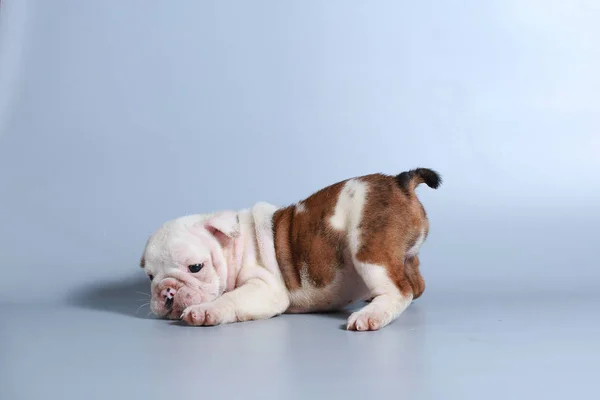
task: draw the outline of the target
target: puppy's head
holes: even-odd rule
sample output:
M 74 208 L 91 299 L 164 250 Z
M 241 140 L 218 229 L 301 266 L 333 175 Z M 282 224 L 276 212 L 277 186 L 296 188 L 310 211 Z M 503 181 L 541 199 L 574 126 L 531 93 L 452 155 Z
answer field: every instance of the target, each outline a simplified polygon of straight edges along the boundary
M 178 319 L 185 307 L 213 300 L 223 294 L 226 289 L 228 273 L 228 256 L 235 240 L 239 235 L 239 225 L 237 214 L 231 210 L 214 214 L 187 216 L 164 223 L 149 239 L 141 259 L 141 266 L 151 282 L 151 311 L 161 318 Z

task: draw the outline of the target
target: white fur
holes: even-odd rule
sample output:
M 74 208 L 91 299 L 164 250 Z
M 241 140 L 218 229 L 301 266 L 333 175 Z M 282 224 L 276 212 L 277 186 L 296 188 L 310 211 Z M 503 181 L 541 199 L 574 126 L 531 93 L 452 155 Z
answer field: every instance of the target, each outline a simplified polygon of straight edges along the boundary
M 422 229 L 420 234 L 416 242 L 406 253 L 406 258 L 411 258 L 417 255 L 421 247 L 425 240 L 426 234 L 425 229 Z
M 154 275 L 151 306 L 154 312 L 172 319 L 180 316 L 173 314 L 165 314 L 164 299 L 160 296 L 168 287 L 176 292 L 174 302 L 182 306 L 181 316 L 189 322 L 196 324 L 216 324 L 272 316 L 282 313 L 288 308 L 289 302 L 286 288 L 276 261 L 273 239 L 272 217 L 276 207 L 266 203 L 259 203 L 250 210 L 242 210 L 236 213 L 229 211 L 220 213 L 186 216 L 167 222 L 151 236 L 144 254 L 146 274 Z M 207 223 L 217 227 L 224 236 L 230 235 L 233 244 L 225 249 L 205 227 Z M 188 273 L 186 264 L 204 262 L 208 264 L 197 274 Z M 230 275 L 235 276 L 234 287 L 225 291 Z M 211 260 L 213 265 L 208 265 Z
M 346 182 L 338 197 L 333 216 L 330 219 L 330 224 L 334 229 L 347 232 L 349 239 L 351 251 L 357 253 L 359 246 L 359 240 L 360 232 L 358 228 L 361 220 L 368 190 L 366 183 L 356 179 L 352 179 Z
M 291 308 L 288 312 L 304 312 L 320 306 L 325 310 L 327 304 L 333 300 L 334 295 L 338 293 L 341 282 L 340 278 L 341 274 L 336 275 L 332 283 L 325 288 L 316 288 L 308 273 L 306 263 L 300 267 L 300 288 L 290 291 L 289 296 L 290 298 Z
M 254 232 L 248 232 L 250 236 L 255 233 L 260 260 L 257 260 L 257 266 L 261 261 L 263 266 L 269 270 L 273 275 L 277 279 L 278 283 L 283 281 L 282 275 L 277 263 L 274 242 L 273 217 L 277 207 L 268 203 L 260 202 L 255 205 L 252 210 L 254 228 Z
M 347 329 L 362 331 L 380 329 L 387 325 L 394 320 L 408 307 L 412 300 L 412 294 L 407 297 L 403 295 L 391 279 L 385 267 L 378 265 L 358 262 L 360 261 L 355 261 L 355 267 L 370 292 L 374 297 L 372 301 L 364 307 L 351 315 L 348 319 Z
M 352 268 L 344 268 L 337 272 L 332 282 L 326 286 L 320 288 L 315 286 L 308 273 L 306 265 L 303 265 L 300 270 L 301 286 L 289 292 L 290 306 L 287 313 L 299 313 L 331 310 L 346 306 L 352 302 L 360 298 L 365 297 L 365 288 L 363 283 Z
M 302 202 L 300 202 L 296 204 L 295 212 L 297 213 L 297 214 L 306 212 L 307 210 L 305 204 Z
M 210 303 L 190 306 L 183 312 L 182 317 L 186 322 L 196 325 L 211 325 L 256 319 L 266 319 L 285 312 L 289 305 L 289 299 L 285 285 L 276 261 L 273 237 L 272 217 L 276 207 L 266 203 L 257 203 L 251 211 L 245 210 L 238 214 L 241 237 L 244 241 L 242 263 L 237 279 L 235 289 L 224 294 Z

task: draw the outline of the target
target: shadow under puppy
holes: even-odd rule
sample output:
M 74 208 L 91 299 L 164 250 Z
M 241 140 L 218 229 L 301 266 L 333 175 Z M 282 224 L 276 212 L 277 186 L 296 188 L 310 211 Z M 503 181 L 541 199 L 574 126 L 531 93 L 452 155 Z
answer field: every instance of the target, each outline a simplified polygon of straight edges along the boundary
M 258 203 L 250 209 L 184 216 L 165 223 L 149 238 L 140 263 L 151 281 L 151 309 L 158 317 L 182 320 L 191 325 L 213 325 L 268 318 L 284 313 L 303 313 L 336 310 L 359 300 L 371 300 L 367 305 L 350 315 L 347 322 L 347 329 L 361 331 L 378 330 L 396 319 L 424 291 L 425 285 L 419 270 L 418 252 L 429 232 L 429 223 L 425 210 L 415 194 L 415 187 L 422 183 L 436 189 L 442 180 L 434 170 L 419 168 L 395 176 L 374 174 L 349 179 L 324 188 L 297 204 L 282 208 L 266 203 Z

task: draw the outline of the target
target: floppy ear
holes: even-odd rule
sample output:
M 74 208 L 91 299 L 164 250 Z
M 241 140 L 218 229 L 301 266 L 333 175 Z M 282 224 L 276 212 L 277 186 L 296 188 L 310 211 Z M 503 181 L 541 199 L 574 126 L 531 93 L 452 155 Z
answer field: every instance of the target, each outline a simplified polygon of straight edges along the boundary
M 240 227 L 237 213 L 233 211 L 223 211 L 217 213 L 210 217 L 204 222 L 204 226 L 224 247 L 230 244 L 232 240 L 240 235 Z

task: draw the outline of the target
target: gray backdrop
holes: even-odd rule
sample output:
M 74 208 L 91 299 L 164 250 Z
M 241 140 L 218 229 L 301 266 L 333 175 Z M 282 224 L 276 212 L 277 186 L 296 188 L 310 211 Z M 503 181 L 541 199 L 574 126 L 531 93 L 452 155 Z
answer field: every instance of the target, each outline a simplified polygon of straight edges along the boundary
M 328 184 L 353 176 L 376 172 L 397 173 L 418 166 L 434 168 L 444 176 L 444 184 L 437 192 L 423 186 L 418 192 L 431 218 L 431 235 L 422 250 L 422 268 L 427 284 L 422 310 L 464 296 L 454 311 L 459 316 L 464 306 L 496 299 L 498 304 L 541 299 L 558 303 L 576 298 L 589 305 L 600 287 L 596 228 L 600 217 L 600 90 L 599 3 L 594 1 L 525 0 L 479 1 L 220 1 L 157 1 L 3 0 L 0 11 L 0 301 L 6 310 L 64 304 L 79 310 L 126 311 L 122 321 L 127 324 L 138 305 L 135 292 L 149 290 L 138 263 L 147 236 L 163 221 L 186 214 L 249 206 L 262 200 L 285 206 Z M 17 370 L 7 393 L 12 395 L 21 376 Z M 23 356 L 13 352 L 13 364 Z M 32 356 L 30 363 L 45 364 Z

